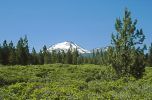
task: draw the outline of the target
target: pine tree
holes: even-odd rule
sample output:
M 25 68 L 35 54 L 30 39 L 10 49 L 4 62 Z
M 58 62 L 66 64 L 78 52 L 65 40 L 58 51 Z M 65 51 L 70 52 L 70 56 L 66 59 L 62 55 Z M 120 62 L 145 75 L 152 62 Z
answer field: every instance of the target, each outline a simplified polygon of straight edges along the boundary
M 89 64 L 93 63 L 90 61 L 92 61 L 92 57 L 89 56 L 88 59 L 88 64 Z
M 24 65 L 30 64 L 29 63 L 29 53 L 30 55 L 29 51 L 28 40 L 26 34 L 23 41 L 24 47 Z
M 61 53 L 61 62 L 63 65 L 66 61 L 66 52 L 65 54 L 64 49 Z
M 83 63 L 86 64 L 90 63 L 89 62 L 89 58 L 88 57 L 84 57 L 83 59 Z M 94 60 L 95 62 L 95 58 L 93 58 Z
M 2 50 L 2 64 L 5 65 L 9 64 L 8 57 L 9 59 L 9 50 L 8 45 L 6 40 L 4 40 Z
M 14 65 L 16 64 L 16 55 L 15 48 L 12 41 L 9 43 L 9 59 L 8 57 L 9 64 Z
M 134 65 L 131 65 L 130 70 L 130 74 L 131 74 L 136 78 L 138 79 L 142 77 L 143 76 L 143 72 L 145 72 L 145 66 L 144 55 L 145 57 L 143 50 L 141 50 L 139 51 L 134 49 L 134 51 L 132 51 L 133 55 L 132 53 L 133 59 L 133 63 L 132 64 Z
M 20 39 L 17 44 L 16 49 L 16 50 L 17 64 L 25 65 L 29 64 L 29 50 L 27 37 L 25 36 L 24 40 L 23 38 L 20 38 Z
M 83 56 L 79 55 L 78 60 L 78 64 L 83 64 L 84 63 L 84 59 Z
M 44 45 L 43 50 L 44 60 L 44 64 L 49 64 L 49 59 L 48 61 L 49 57 L 49 51 L 48 53 L 46 45 Z
M 54 49 L 51 54 L 51 62 L 53 63 L 57 63 L 57 53 Z
M 149 46 L 148 58 L 148 65 L 152 67 L 152 42 L 150 48 Z
M 2 48 L 0 43 L 0 64 L 2 64 L 2 59 L 3 61 L 2 56 Z
M 92 59 L 91 63 L 94 64 L 95 64 L 96 60 L 95 62 L 96 59 L 95 58 L 96 54 L 95 56 L 95 50 L 93 49 L 92 55 Z
M 102 50 L 100 51 L 101 59 L 101 64 L 106 65 L 110 65 L 111 64 L 113 59 L 112 58 L 112 53 L 114 52 L 112 47 L 109 46 L 107 50 L 103 51 Z
M 69 49 L 66 54 L 65 63 L 68 64 L 72 64 L 72 51 Z
M 38 56 L 34 47 L 33 47 L 31 55 L 31 64 L 35 65 L 38 64 Z
M 117 32 L 114 36 L 114 34 L 112 34 L 112 42 L 114 49 L 114 51 L 112 55 L 113 59 L 112 61 L 112 65 L 119 77 L 120 76 L 129 76 L 131 75 L 137 78 L 141 78 L 143 74 L 145 67 L 145 63 L 144 65 L 142 61 L 139 65 L 139 62 L 136 60 L 140 57 L 140 53 L 141 49 L 140 48 L 136 49 L 134 48 L 140 44 L 142 44 L 145 38 L 144 34 L 143 33 L 142 29 L 138 30 L 139 29 L 136 29 L 137 20 L 136 19 L 133 23 L 131 18 L 131 14 L 126 8 L 125 13 L 125 14 L 122 21 L 121 22 L 120 18 L 116 19 L 115 27 Z M 142 58 L 141 56 L 140 61 Z
M 72 64 L 77 64 L 78 60 L 77 62 L 78 58 L 79 54 L 78 55 L 78 51 L 79 50 L 75 49 L 72 54 Z
M 95 53 L 95 59 L 94 64 L 100 64 L 100 56 L 101 58 L 100 53 L 98 49 L 97 50 Z
M 23 64 L 23 59 L 22 58 L 23 52 L 22 54 L 23 50 L 23 39 L 21 37 L 17 44 L 16 49 L 16 56 L 17 64 Z
M 44 56 L 42 51 L 41 49 L 38 55 L 38 63 L 42 65 L 43 63 L 44 65 Z
M 108 63 L 107 64 L 108 58 L 107 59 L 108 50 L 106 51 L 101 50 L 100 52 L 101 60 L 101 64 L 103 65 L 107 65 Z
M 57 63 L 62 63 L 62 55 L 60 51 L 56 54 L 57 59 Z

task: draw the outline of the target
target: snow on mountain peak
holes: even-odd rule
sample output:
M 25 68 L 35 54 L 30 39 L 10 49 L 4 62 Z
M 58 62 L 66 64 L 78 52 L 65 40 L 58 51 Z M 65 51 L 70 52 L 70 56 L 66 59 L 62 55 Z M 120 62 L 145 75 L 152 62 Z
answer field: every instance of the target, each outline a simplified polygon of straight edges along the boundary
M 51 52 L 54 50 L 57 51 L 62 51 L 66 52 L 70 49 L 73 50 L 77 49 L 79 53 L 83 54 L 84 53 L 90 53 L 90 51 L 84 49 L 71 41 L 67 41 L 63 42 L 55 44 L 48 48 L 48 51 Z

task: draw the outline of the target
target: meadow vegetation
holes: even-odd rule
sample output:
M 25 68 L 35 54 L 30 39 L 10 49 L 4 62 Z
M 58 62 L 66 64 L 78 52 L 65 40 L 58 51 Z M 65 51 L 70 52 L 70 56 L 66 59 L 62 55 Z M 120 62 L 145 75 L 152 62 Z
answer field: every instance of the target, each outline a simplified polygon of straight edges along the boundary
M 118 78 L 115 72 L 111 66 L 105 66 L 89 64 L 80 65 L 60 64 L 48 64 L 44 65 L 37 65 L 21 66 L 15 65 L 17 66 L 1 66 L 0 69 L 0 99 L 3 100 L 3 99 L 10 100 L 23 100 L 27 99 L 40 100 L 48 100 L 52 99 L 57 100 L 69 100 L 78 99 L 85 100 L 110 99 L 127 100 L 125 99 L 136 100 L 143 99 L 150 100 L 152 97 L 152 72 L 151 74 L 152 68 L 150 67 L 146 67 L 146 70 L 144 75 L 142 79 L 138 79 L 138 80 L 133 77 L 126 77 Z

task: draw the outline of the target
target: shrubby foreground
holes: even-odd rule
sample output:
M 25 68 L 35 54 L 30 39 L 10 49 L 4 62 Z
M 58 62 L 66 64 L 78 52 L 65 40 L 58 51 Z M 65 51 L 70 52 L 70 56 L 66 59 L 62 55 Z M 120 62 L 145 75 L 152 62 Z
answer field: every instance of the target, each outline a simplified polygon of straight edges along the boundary
M 62 99 L 62 100 L 67 99 L 71 100 L 76 99 L 90 100 L 103 99 L 134 99 L 132 100 L 139 99 L 152 99 L 152 68 L 148 67 L 146 67 L 146 73 L 143 77 L 142 79 L 136 80 L 135 78 L 131 77 L 127 78 L 123 77 L 124 78 L 118 78 L 114 71 L 112 67 L 108 66 L 92 65 L 87 64 L 83 65 L 79 65 L 59 64 L 51 64 L 47 65 L 43 65 L 19 66 L 1 66 L 0 69 L 0 98 L 1 100 L 6 99 L 18 100 L 33 99 L 37 100 L 44 99 L 53 99 L 57 100 Z

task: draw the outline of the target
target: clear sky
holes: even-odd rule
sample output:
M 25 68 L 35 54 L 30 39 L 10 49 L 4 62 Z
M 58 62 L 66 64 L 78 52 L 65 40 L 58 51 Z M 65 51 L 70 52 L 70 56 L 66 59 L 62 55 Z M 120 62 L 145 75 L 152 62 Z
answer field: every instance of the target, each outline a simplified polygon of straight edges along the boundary
M 38 50 L 42 48 L 44 44 L 49 46 L 55 43 L 66 41 L 72 41 L 89 50 L 98 47 L 103 47 L 111 44 L 111 32 L 115 32 L 114 25 L 116 17 L 122 17 L 125 8 L 127 7 L 132 13 L 132 17 L 138 19 L 138 28 L 142 28 L 146 36 L 145 43 L 149 45 L 152 41 L 152 0 L 0 0 L 0 40 L 1 44 L 4 39 L 11 40 L 16 43 L 20 37 L 27 35 L 29 40 L 30 50 L 34 46 Z

